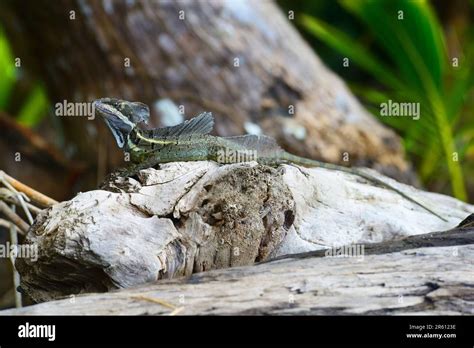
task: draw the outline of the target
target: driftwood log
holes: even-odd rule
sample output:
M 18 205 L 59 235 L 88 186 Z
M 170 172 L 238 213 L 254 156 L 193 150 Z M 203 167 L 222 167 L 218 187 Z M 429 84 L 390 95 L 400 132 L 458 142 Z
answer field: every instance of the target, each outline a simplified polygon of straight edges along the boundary
M 186 279 L 166 280 L 129 289 L 100 294 L 81 295 L 35 305 L 21 309 L 1 311 L 0 315 L 162 315 L 174 314 L 195 315 L 289 314 L 336 315 L 358 314 L 387 315 L 405 314 L 416 315 L 445 315 L 474 314 L 474 299 L 473 295 L 474 279 L 473 269 L 474 249 L 473 227 L 466 231 L 470 245 L 419 248 L 386 254 L 366 255 L 362 259 L 331 257 L 320 258 L 288 259 L 252 266 L 234 268 L 195 274 Z
M 110 177 L 103 185 L 102 189 L 81 194 L 70 200 L 56 205 L 40 214 L 25 241 L 38 249 L 38 260 L 17 259 L 17 267 L 22 277 L 22 289 L 36 301 L 47 301 L 69 295 L 87 292 L 100 292 L 129 287 L 165 278 L 176 278 L 214 269 L 247 265 L 285 255 L 351 245 L 361 246 L 353 256 L 365 256 L 364 250 L 374 243 L 389 243 L 404 237 L 451 229 L 473 212 L 473 207 L 449 197 L 417 190 L 371 171 L 409 195 L 434 209 L 449 221 L 444 222 L 389 190 L 373 186 L 356 176 L 317 168 L 310 169 L 293 166 L 282 166 L 276 169 L 259 165 L 254 162 L 220 166 L 212 162 L 190 162 L 162 165 L 159 170 L 151 168 L 141 171 L 137 178 Z M 372 273 L 373 262 L 365 262 L 355 267 Z M 400 245 L 392 251 L 425 246 L 421 244 Z M 396 261 L 394 254 L 387 257 L 404 265 L 406 254 L 400 253 L 401 260 Z M 425 266 L 439 273 L 441 265 L 434 263 Z M 287 271 L 298 277 L 300 264 L 294 264 L 295 269 Z M 453 243 L 444 245 L 466 244 L 455 237 Z M 337 267 L 329 261 L 310 261 L 327 262 L 326 267 Z M 467 273 L 457 280 L 469 280 Z M 416 265 L 411 265 L 413 273 L 417 271 Z M 447 251 L 434 251 L 443 256 Z M 390 267 L 382 263 L 378 267 Z M 394 268 L 392 272 L 404 272 Z

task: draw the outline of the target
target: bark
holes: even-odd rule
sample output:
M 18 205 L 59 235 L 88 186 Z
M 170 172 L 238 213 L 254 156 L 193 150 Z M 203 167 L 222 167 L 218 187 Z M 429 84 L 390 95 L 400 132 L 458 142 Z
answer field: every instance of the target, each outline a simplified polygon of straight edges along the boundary
M 99 190 L 83 193 L 68 201 L 57 204 L 41 213 L 28 233 L 25 243 L 38 251 L 37 259 L 18 258 L 16 265 L 22 277 L 21 287 L 34 301 L 47 301 L 72 294 L 107 291 L 162 279 L 176 278 L 214 269 L 247 265 L 285 255 L 349 245 L 366 247 L 368 253 L 389 252 L 424 246 L 449 246 L 473 243 L 473 235 L 450 231 L 446 236 L 432 236 L 426 233 L 453 228 L 474 211 L 473 207 L 450 197 L 420 191 L 372 172 L 398 189 L 432 208 L 448 220 L 444 221 L 420 208 L 391 190 L 373 186 L 354 175 L 317 168 L 308 169 L 295 166 L 282 166 L 275 169 L 252 162 L 221 166 L 210 161 L 163 164 L 159 170 L 153 168 L 142 170 L 136 178 L 128 178 L 112 175 Z M 413 239 L 397 241 L 407 235 Z M 469 218 L 463 224 L 471 228 Z M 384 241 L 374 249 L 370 245 Z M 294 257 L 309 257 L 305 254 Z
M 217 120 L 217 135 L 241 134 L 252 129 L 274 136 L 286 149 L 300 155 L 346 164 L 372 166 L 389 175 L 409 181 L 413 178 L 408 170 L 398 138 L 393 132 L 382 126 L 360 106 L 341 80 L 325 67 L 273 2 L 267 1 L 72 1 L 2 1 L 0 12 L 17 55 L 22 58 L 22 67 L 37 72 L 45 81 L 53 102 L 72 101 L 82 102 L 105 96 L 113 96 L 142 101 L 154 106 L 154 125 L 174 122 L 160 117 L 155 106 L 169 98 L 177 105 L 182 105 L 188 117 L 204 110 L 215 112 Z M 98 159 L 100 176 L 106 173 L 106 161 L 112 168 L 123 163 L 121 154 L 104 128 L 98 121 L 86 122 L 84 118 L 64 117 L 62 121 L 66 128 L 67 139 L 77 145 L 79 157 L 85 160 Z M 348 161 L 342 160 L 345 153 L 349 154 Z M 107 149 L 112 155 L 106 160 Z M 98 133 L 92 130 L 98 126 Z

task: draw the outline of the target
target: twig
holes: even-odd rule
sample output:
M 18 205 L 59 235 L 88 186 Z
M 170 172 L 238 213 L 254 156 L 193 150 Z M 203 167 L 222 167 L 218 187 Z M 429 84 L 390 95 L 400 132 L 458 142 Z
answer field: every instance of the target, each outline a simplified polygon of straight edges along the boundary
M 19 192 L 15 189 L 12 186 L 11 189 L 6 188 L 0 188 L 0 198 L 4 197 L 6 201 L 11 201 L 8 203 L 12 203 L 14 207 L 15 206 L 19 205 L 23 210 L 28 219 L 30 225 L 34 223 L 34 220 L 29 209 L 28 208 L 25 201 L 25 198 L 29 200 L 24 194 Z
M 29 228 L 29 225 L 16 214 L 5 202 L 1 201 L 0 202 L 0 212 L 1 212 L 16 225 L 19 229 L 21 234 L 24 235 L 26 234 Z
M 160 299 L 148 297 L 146 296 L 139 295 L 135 296 L 131 296 L 131 298 L 139 300 L 142 300 L 154 303 L 161 305 L 170 309 L 173 311 L 169 313 L 170 316 L 174 316 L 180 312 L 185 308 L 183 307 L 176 307 L 176 306 L 165 301 Z
M 4 172 L 0 171 L 0 182 L 4 184 L 9 192 L 11 193 L 9 194 L 15 193 L 19 193 L 19 191 L 18 191 L 9 183 L 5 177 L 6 174 Z M 31 201 L 30 199 L 25 193 L 21 192 L 20 191 L 20 195 L 21 193 L 29 203 Z
M 12 253 L 10 255 L 10 259 L 12 264 L 13 276 L 13 282 L 15 298 L 15 304 L 16 308 L 21 308 L 22 306 L 22 297 L 21 293 L 17 291 L 17 289 L 20 285 L 20 276 L 15 266 L 15 262 L 16 254 Z M 17 246 L 18 244 L 18 238 L 17 229 L 15 225 L 11 224 L 10 229 L 10 240 L 12 244 L 12 245 Z M 15 206 L 12 206 L 11 209 L 14 214 L 15 212 Z
M 178 307 L 170 313 L 169 312 L 169 316 L 174 316 L 178 314 L 185 309 L 183 308 L 185 307 Z
M 8 203 L 12 203 L 19 207 L 22 205 L 19 200 L 16 194 L 13 193 L 10 189 L 4 188 L 0 188 L 0 199 L 1 199 Z M 24 202 L 29 211 L 35 215 L 35 216 L 41 212 L 41 209 L 28 202 Z M 23 197 L 24 193 L 17 193 Z
M 133 299 L 142 300 L 159 304 L 170 309 L 176 309 L 177 307 L 163 300 L 155 298 L 148 297 L 146 296 L 139 295 L 135 296 L 131 296 Z
M 24 212 L 27 217 L 30 224 L 31 226 L 34 222 L 34 220 L 27 206 L 26 207 L 26 202 L 25 202 L 23 197 L 21 194 L 17 193 L 16 196 Z
M 21 207 L 22 205 L 18 196 L 19 195 L 24 196 L 23 192 L 18 192 L 18 194 L 14 194 L 11 190 L 4 187 L 0 187 L 0 199 L 8 203 L 12 203 L 16 205 L 17 207 Z M 23 201 L 26 206 L 31 213 L 36 216 L 37 215 L 41 212 L 41 209 L 37 207 L 32 204 L 27 202 L 23 199 Z
M 29 201 L 29 199 L 24 193 L 20 192 L 19 192 L 13 187 L 2 177 L 0 179 L 8 188 L 6 189 L 0 188 L 0 190 L 5 190 L 8 192 L 4 195 L 14 200 L 13 201 L 13 207 L 19 204 L 22 208 L 26 215 L 30 224 L 34 224 L 34 220 L 26 204 L 25 199 Z M 17 198 L 15 202 L 14 198 Z
M 22 183 L 0 170 L 0 181 L 2 178 L 5 179 L 1 181 L 8 183 L 17 190 L 24 193 L 35 202 L 47 207 L 58 203 L 57 201 L 41 193 Z
M 0 219 L 0 226 L 10 229 L 13 224 L 9 221 L 5 220 L 1 218 Z

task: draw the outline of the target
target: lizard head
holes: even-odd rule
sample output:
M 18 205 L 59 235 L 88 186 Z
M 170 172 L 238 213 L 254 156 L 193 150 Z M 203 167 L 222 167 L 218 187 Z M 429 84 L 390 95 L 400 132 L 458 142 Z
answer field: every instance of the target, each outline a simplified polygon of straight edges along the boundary
M 130 102 L 123 100 L 111 98 L 102 98 L 93 102 L 95 112 L 101 116 L 111 131 L 119 147 L 123 148 L 127 142 L 127 138 L 135 127 L 142 122 L 148 122 L 150 112 L 148 106 L 142 103 L 136 102 Z

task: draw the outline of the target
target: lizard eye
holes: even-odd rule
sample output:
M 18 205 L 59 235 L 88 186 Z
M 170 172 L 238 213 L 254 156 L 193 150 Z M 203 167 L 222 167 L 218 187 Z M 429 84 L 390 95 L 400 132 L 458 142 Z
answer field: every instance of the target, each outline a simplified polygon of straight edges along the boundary
M 132 111 L 128 103 L 120 103 L 119 107 L 118 108 L 122 113 L 128 117 L 132 112 Z
M 138 123 L 142 122 L 147 123 L 149 119 L 150 112 L 148 106 L 145 104 L 139 102 L 127 103 L 120 103 L 120 109 L 123 114 L 134 123 Z
M 130 105 L 131 109 L 133 110 L 132 115 L 132 121 L 137 123 L 141 122 L 148 123 L 148 122 L 150 115 L 150 111 L 147 105 L 139 102 L 135 102 Z

